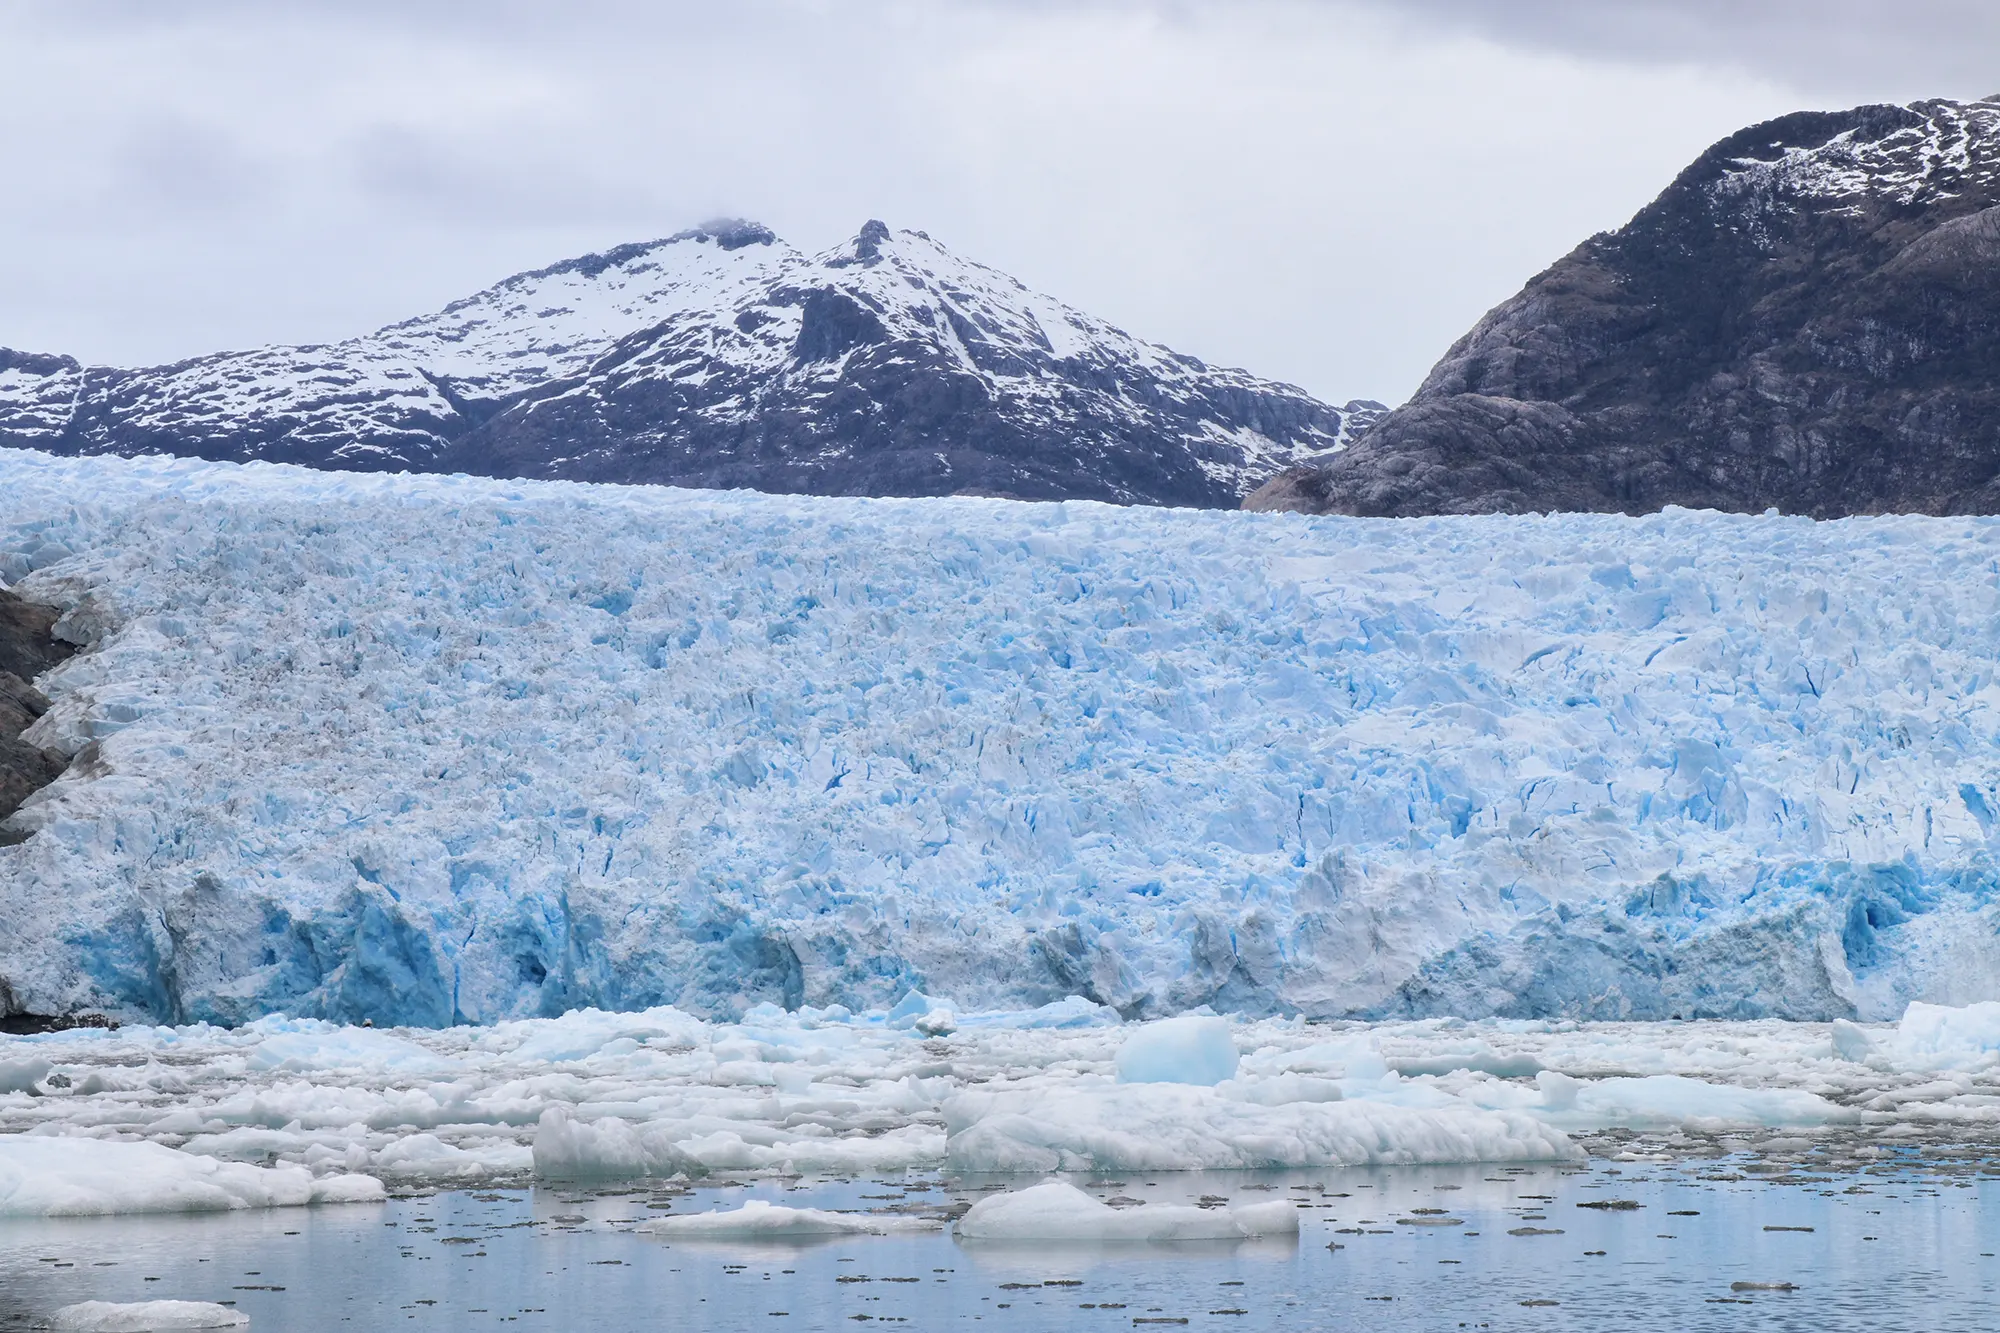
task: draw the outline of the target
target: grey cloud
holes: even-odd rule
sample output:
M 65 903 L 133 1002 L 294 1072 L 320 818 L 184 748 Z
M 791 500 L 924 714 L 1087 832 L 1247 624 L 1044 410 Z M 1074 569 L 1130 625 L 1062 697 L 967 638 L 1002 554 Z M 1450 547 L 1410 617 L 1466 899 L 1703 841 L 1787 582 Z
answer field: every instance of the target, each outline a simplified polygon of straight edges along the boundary
M 109 205 L 137 202 L 167 213 L 198 216 L 225 213 L 249 206 L 269 188 L 271 167 L 257 160 L 228 128 L 168 115 L 129 127 L 114 156 L 113 177 L 123 187 L 104 201 Z
M 1839 101 L 1910 100 L 1925 96 L 1978 97 L 2000 90 L 2000 6 L 1989 0 L 1359 0 L 1411 23 L 1445 25 L 1511 45 L 1631 63 L 1672 62 L 1743 71 Z
M 1619 224 L 1708 143 L 1746 122 L 1806 106 L 1959 91 L 1950 69 L 1976 64 L 1996 20 L 1944 0 L 1918 0 L 1896 32 L 1858 0 L 1761 0 L 1739 6 L 1684 0 L 865 0 L 66 0 L 62 5 L 0 5 L 0 122 L 8 123 L 15 208 L 0 211 L 0 341 L 114 361 L 159 360 L 225 346 L 343 336 L 436 306 L 514 271 L 729 213 L 757 217 L 803 248 L 834 244 L 871 216 L 915 228 L 1146 337 L 1336 396 L 1397 397 L 1484 310 L 1591 231 Z M 1834 81 L 1808 85 L 1784 72 L 1795 67 Z

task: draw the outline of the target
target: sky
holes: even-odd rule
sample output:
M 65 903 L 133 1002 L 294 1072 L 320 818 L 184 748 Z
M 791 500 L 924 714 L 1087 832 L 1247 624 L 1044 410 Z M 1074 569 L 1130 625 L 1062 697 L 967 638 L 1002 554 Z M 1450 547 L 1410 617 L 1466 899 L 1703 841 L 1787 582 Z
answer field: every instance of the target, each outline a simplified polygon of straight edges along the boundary
M 837 245 L 871 218 L 914 229 L 1147 339 L 1305 387 L 1323 398 L 1401 401 L 1476 318 L 1590 234 L 1622 225 L 1710 142 L 1786 111 L 2000 91 L 2000 5 L 1983 0 L 756 0 L 0 0 L 0 344 L 107 364 L 153 364 L 224 348 L 339 339 L 435 308 L 514 272 L 729 215 L 759 220 L 807 251 Z

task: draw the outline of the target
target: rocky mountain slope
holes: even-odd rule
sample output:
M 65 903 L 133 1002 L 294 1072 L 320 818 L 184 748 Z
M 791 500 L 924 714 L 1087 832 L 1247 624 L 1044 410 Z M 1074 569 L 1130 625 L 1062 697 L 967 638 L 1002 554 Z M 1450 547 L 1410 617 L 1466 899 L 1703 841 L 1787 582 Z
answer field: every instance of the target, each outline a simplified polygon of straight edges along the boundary
M 1623 230 L 1591 238 L 1494 311 L 1447 353 L 1411 402 L 1383 419 L 1360 444 L 1321 465 L 1301 467 L 1258 490 L 1245 507 L 1373 515 L 1579 510 L 1649 512 L 1667 505 L 1811 514 L 2000 512 L 2000 105 L 1990 99 L 1797 114 L 1743 131 L 1711 148 Z
M 55 609 L 27 601 L 0 587 L 0 821 L 13 814 L 27 797 L 56 779 L 66 768 L 69 757 L 21 738 L 48 710 L 51 703 L 31 682 L 69 657 L 75 648 L 54 633 L 60 615 Z M 0 845 L 10 845 L 20 838 L 0 828 Z
M 516 276 L 444 310 L 338 344 L 224 353 L 144 371 L 86 367 L 71 358 L 0 350 L 0 443 L 64 454 L 171 454 L 361 470 L 461 471 L 492 476 L 663 483 L 828 494 L 925 495 L 968 493 L 1226 507 L 1279 470 L 1336 449 L 1383 410 L 1373 403 L 1333 408 L 1296 389 L 1210 366 L 1138 339 L 948 251 L 926 236 L 871 222 L 847 245 L 806 257 L 754 223 L 721 223 Z

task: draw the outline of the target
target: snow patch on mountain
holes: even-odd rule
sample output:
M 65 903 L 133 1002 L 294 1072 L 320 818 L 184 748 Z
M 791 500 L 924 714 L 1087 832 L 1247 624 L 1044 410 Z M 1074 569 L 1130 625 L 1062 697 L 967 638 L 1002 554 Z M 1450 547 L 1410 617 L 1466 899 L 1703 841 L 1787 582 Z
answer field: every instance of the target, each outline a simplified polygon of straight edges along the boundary
M 1791 143 L 1783 132 L 1763 144 L 1742 144 L 1740 135 L 1729 151 L 1750 150 L 1730 159 L 1709 192 L 1720 212 L 1739 216 L 1747 206 L 1781 207 L 1800 202 L 1859 214 L 1863 196 L 1908 205 L 1991 191 L 2000 181 L 2000 103 L 1964 103 L 1941 100 L 1866 109 L 1869 124 L 1828 137 L 1809 132 L 1823 117 L 1805 113 L 1777 124 L 1800 126 L 1808 143 Z

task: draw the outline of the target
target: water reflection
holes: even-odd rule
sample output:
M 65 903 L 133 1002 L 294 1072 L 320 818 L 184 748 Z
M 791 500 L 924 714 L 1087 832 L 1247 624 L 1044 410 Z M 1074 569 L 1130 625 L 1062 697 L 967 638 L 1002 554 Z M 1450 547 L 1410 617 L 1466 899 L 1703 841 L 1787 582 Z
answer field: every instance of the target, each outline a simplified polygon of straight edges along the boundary
M 1291 1201 L 1303 1221 L 1300 1237 L 1168 1245 L 960 1242 L 947 1233 L 787 1240 L 661 1240 L 635 1233 L 649 1217 L 738 1206 L 748 1197 L 801 1206 L 947 1214 L 1012 1181 L 916 1176 L 905 1178 L 484 1191 L 393 1200 L 386 1204 L 215 1216 L 0 1222 L 0 1329 L 31 1329 L 74 1300 L 233 1300 L 262 1330 L 455 1329 L 499 1324 L 608 1333 L 665 1327 L 830 1329 L 877 1323 L 988 1329 L 1135 1328 L 1134 1321 L 1188 1320 L 1187 1328 L 1396 1330 L 1440 1328 L 1591 1330 L 1628 1325 L 1682 1329 L 1915 1330 L 2000 1327 L 1995 1183 L 1878 1165 L 1869 1172 L 1765 1175 L 1726 1163 L 1600 1163 L 1588 1169 L 1482 1168 L 1075 1178 L 1099 1199 L 1158 1203 Z

